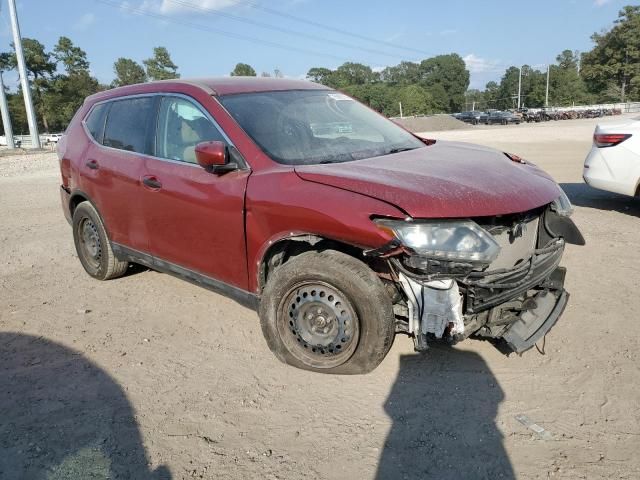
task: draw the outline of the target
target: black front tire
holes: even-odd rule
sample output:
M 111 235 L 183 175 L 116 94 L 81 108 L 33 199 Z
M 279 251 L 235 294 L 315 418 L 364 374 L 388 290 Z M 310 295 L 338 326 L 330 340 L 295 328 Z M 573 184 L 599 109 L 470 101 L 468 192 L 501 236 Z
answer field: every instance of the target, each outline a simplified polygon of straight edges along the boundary
M 392 346 L 395 333 L 395 319 L 391 300 L 380 278 L 364 263 L 346 254 L 331 249 L 320 252 L 312 251 L 300 254 L 276 269 L 269 277 L 261 298 L 259 313 L 263 333 L 269 347 L 278 359 L 287 364 L 306 370 L 332 374 L 362 374 L 370 372 L 380 364 Z M 329 339 L 320 343 L 309 341 L 308 325 L 317 319 L 307 320 L 316 314 L 316 307 L 324 328 L 325 316 L 329 320 L 326 325 Z M 334 342 L 332 331 L 347 331 L 347 335 L 338 332 Z
M 92 277 L 99 280 L 108 280 L 122 276 L 127 271 L 128 262 L 117 259 L 113 252 L 112 248 L 102 221 L 97 211 L 90 202 L 86 201 L 79 204 L 74 211 L 72 223 L 74 242 L 79 259 L 86 272 Z

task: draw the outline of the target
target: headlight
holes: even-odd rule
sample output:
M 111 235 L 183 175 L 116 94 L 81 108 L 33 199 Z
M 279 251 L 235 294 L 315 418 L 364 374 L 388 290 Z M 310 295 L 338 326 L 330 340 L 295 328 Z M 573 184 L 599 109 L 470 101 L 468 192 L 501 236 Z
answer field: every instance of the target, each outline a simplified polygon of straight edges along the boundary
M 390 232 L 405 246 L 423 256 L 446 260 L 490 263 L 497 258 L 500 248 L 492 236 L 473 221 L 467 220 L 455 220 L 421 221 L 410 222 L 401 220 L 377 219 L 376 224 L 381 228 Z
M 561 195 L 557 199 L 552 202 L 551 207 L 558 215 L 568 217 L 572 215 L 574 209 L 569 199 L 565 193 L 561 188 Z

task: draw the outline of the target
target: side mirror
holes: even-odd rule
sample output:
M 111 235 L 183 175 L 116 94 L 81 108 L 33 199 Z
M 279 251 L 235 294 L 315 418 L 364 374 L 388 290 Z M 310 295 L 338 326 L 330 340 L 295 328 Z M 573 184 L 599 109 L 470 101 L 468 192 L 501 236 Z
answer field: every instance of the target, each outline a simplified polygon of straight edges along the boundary
M 196 144 L 195 151 L 196 159 L 199 165 L 209 172 L 216 174 L 223 174 L 238 169 L 238 165 L 234 162 L 229 162 L 229 157 L 227 147 L 223 142 L 217 141 L 209 141 Z

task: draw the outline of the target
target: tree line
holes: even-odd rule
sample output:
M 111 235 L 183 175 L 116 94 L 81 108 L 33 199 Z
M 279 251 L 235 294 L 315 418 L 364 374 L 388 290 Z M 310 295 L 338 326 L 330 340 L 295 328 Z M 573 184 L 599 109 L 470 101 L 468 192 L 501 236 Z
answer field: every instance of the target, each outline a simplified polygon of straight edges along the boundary
M 55 132 L 64 130 L 74 114 L 87 96 L 110 88 L 153 80 L 179 78 L 178 68 L 172 61 L 169 53 L 165 47 L 155 47 L 151 57 L 142 61 L 142 65 L 130 58 L 118 58 L 114 64 L 115 80 L 109 85 L 101 84 L 90 72 L 90 66 L 86 52 L 74 44 L 70 38 L 62 36 L 51 51 L 47 51 L 44 45 L 36 39 L 23 38 L 22 42 L 27 72 L 31 86 L 34 105 L 40 130 L 46 132 Z M 14 134 L 28 133 L 27 117 L 21 88 L 15 93 L 6 92 Z M 0 71 L 17 70 L 17 62 L 14 46 L 12 42 L 12 51 L 0 53 Z
M 512 108 L 516 105 L 520 68 L 513 66 L 506 69 L 499 82 L 489 81 L 483 90 L 469 88 L 470 74 L 462 57 L 454 52 L 414 62 L 407 61 L 376 71 L 363 63 L 347 62 L 336 68 L 312 67 L 306 74 L 307 79 L 344 91 L 387 116 L 398 116 L 401 102 L 404 115 L 456 112 L 469 109 Z M 179 78 L 178 68 L 165 47 L 155 47 L 151 56 L 140 63 L 130 58 L 118 58 L 113 65 L 115 79 L 107 86 L 91 75 L 86 52 L 66 37 L 61 37 L 50 52 L 37 39 L 23 38 L 23 47 L 27 69 L 40 128 L 50 132 L 63 130 L 86 96 L 109 88 L 155 80 Z M 620 12 L 611 29 L 592 35 L 593 49 L 581 54 L 565 49 L 556 58 L 556 63 L 549 66 L 549 106 L 563 106 L 601 102 L 640 101 L 640 6 L 626 6 Z M 540 107 L 545 105 L 547 70 L 524 65 L 522 71 L 521 105 L 528 107 Z M 14 133 L 26 133 L 28 129 L 22 93 L 19 87 L 17 93 L 7 93 Z M 16 70 L 16 59 L 14 50 L 0 53 L 0 71 Z M 230 76 L 257 76 L 257 72 L 247 63 L 237 63 Z M 283 77 L 282 72 L 277 69 L 272 73 L 263 71 L 260 76 Z
M 322 67 L 311 68 L 306 75 L 308 79 L 345 91 L 387 116 L 399 116 L 401 103 L 405 115 L 453 112 L 472 109 L 508 109 L 517 107 L 520 68 L 512 65 L 506 69 L 499 82 L 489 81 L 483 90 L 469 88 L 469 73 L 462 58 L 458 54 L 441 55 L 418 62 L 406 62 L 375 72 L 368 66 L 358 63 L 345 63 L 334 70 Z M 549 66 L 549 106 L 556 106 L 633 101 L 640 101 L 640 6 L 627 6 L 622 9 L 610 30 L 592 35 L 594 46 L 590 51 L 580 54 L 567 49 L 556 56 L 556 63 Z M 544 107 L 546 99 L 547 70 L 522 65 L 521 107 Z

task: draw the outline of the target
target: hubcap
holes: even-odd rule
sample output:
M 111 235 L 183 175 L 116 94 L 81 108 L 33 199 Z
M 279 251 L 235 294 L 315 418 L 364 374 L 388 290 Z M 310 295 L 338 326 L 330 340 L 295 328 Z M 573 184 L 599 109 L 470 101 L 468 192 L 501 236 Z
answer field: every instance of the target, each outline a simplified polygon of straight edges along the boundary
M 99 268 L 102 252 L 99 234 L 96 226 L 90 218 L 84 218 L 79 225 L 79 236 L 81 253 L 86 261 L 94 268 Z
M 319 282 L 299 284 L 285 296 L 282 305 L 282 331 L 282 337 L 294 356 L 306 364 L 318 368 L 330 368 L 344 363 L 353 353 L 357 345 L 359 334 L 359 322 L 351 303 L 343 293 L 327 284 Z

